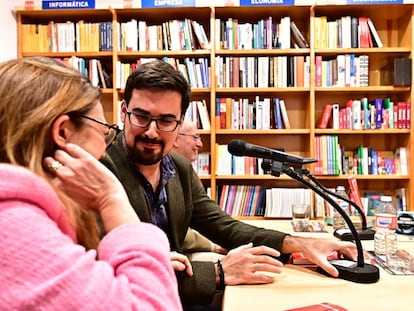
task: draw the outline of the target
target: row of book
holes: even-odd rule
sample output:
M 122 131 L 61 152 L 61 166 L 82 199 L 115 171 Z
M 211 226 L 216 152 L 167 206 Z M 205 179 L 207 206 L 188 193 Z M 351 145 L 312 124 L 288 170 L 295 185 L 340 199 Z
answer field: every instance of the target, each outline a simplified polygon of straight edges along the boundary
M 185 113 L 185 118 L 192 120 L 195 124 L 196 124 L 197 128 L 205 130 L 210 130 L 211 126 L 209 114 L 206 102 L 204 99 L 202 100 L 191 101 Z
M 297 55 L 299 56 L 261 56 L 257 57 L 251 56 L 216 56 L 216 83 L 217 87 L 257 87 L 261 88 L 274 87 L 308 87 L 310 84 L 310 56 Z
M 258 185 L 222 185 L 218 190 L 218 203 L 221 209 L 232 216 L 260 216 L 276 218 L 288 218 L 292 217 L 292 213 L 291 208 L 292 204 L 307 204 L 311 205 L 312 199 L 312 192 L 310 189 L 298 188 L 268 188 Z
M 264 216 L 265 208 L 266 190 L 264 186 L 256 185 L 224 185 L 218 188 L 218 194 L 217 198 L 220 208 L 230 215 L 233 216 Z
M 77 70 L 84 75 L 88 77 L 92 84 L 97 87 L 104 88 L 108 88 L 112 87 L 112 81 L 110 76 L 104 66 L 99 59 L 88 59 L 72 56 L 68 58 L 54 58 L 65 64 Z
M 355 176 L 351 175 L 347 180 L 348 185 L 344 185 L 347 191 L 350 200 L 357 204 L 366 216 L 375 216 L 375 211 L 378 207 L 380 202 L 380 197 L 383 195 L 391 195 L 393 199 L 393 206 L 399 211 L 407 211 L 407 199 L 406 188 L 402 187 L 400 188 L 390 189 L 389 192 L 385 193 L 381 191 L 361 191 L 356 181 Z M 333 207 L 327 201 L 317 194 L 314 195 L 314 216 L 319 218 L 328 217 L 328 218 L 333 216 Z M 358 216 L 359 212 L 355 207 L 351 206 L 350 211 L 350 216 Z M 335 192 L 335 188 L 328 188 L 329 191 Z
M 191 58 L 187 57 L 183 58 L 167 57 L 163 57 L 162 60 L 170 64 L 182 73 L 189 83 L 192 88 L 208 88 L 210 85 L 210 67 L 208 58 Z M 123 88 L 128 77 L 139 65 L 157 59 L 155 58 L 138 58 L 135 63 L 123 63 L 120 61 L 116 61 L 116 77 L 115 86 L 119 89 Z
M 263 159 L 259 158 L 245 157 L 234 156 L 229 153 L 227 145 L 216 144 L 216 175 L 237 175 L 241 176 L 246 175 L 261 175 L 265 174 L 265 170 L 262 167 Z
M 408 160 L 406 147 L 399 147 L 391 151 L 381 151 L 377 150 L 371 146 L 364 146 L 360 145 L 350 151 L 346 151 L 339 143 L 339 139 L 337 135 L 319 135 L 315 137 L 314 145 L 315 149 L 315 156 L 318 161 L 314 166 L 314 171 L 315 175 L 334 175 L 347 174 L 370 175 L 408 175 Z
M 398 129 L 411 128 L 411 102 L 399 101 L 394 102 L 389 98 L 377 98 L 370 100 L 366 97 L 360 99 L 348 100 L 343 107 L 336 103 L 324 105 L 319 119 L 317 123 L 317 128 L 350 129 L 360 130 L 361 129 Z
M 329 20 L 326 16 L 314 17 L 315 25 L 315 48 L 363 48 L 382 47 L 383 45 L 382 41 L 371 19 L 364 16 L 359 17 L 353 16 L 343 16 L 337 19 Z
M 265 19 L 261 19 L 254 23 L 248 22 L 242 23 L 236 18 L 230 17 L 225 20 L 215 19 L 216 41 L 215 45 L 217 49 L 261 49 L 284 48 L 298 47 L 305 48 L 309 47 L 308 41 L 303 34 L 298 28 L 293 20 L 288 16 L 280 18 L 280 20 L 275 20 L 271 15 Z
M 199 152 L 197 159 L 193 162 L 192 163 L 193 169 L 196 171 L 198 175 L 209 175 L 210 173 L 210 153 L 206 152 L 201 152 L 200 154 Z
M 47 24 L 22 24 L 22 39 L 23 37 L 22 48 L 23 52 L 87 52 L 112 51 L 113 47 L 112 36 L 112 22 L 107 22 L 91 23 L 81 20 L 75 23 L 70 21 L 64 22 L 56 22 L 52 21 Z
M 314 195 L 310 189 L 300 188 L 269 188 L 259 185 L 223 185 L 218 187 L 217 194 L 217 202 L 222 210 L 232 216 L 261 216 L 273 218 L 292 218 L 291 208 L 292 204 L 308 204 L 313 207 L 311 210 L 311 218 L 317 218 L 332 217 L 333 213 L 333 208 L 330 204 L 317 194 Z M 350 176 L 347 181 L 348 185 L 347 190 L 350 199 L 359 206 L 366 216 L 373 216 L 379 204 L 381 195 L 386 195 L 382 192 L 363 191 L 362 195 L 354 176 Z M 407 211 L 406 188 L 395 188 L 392 194 L 394 206 L 400 211 Z M 350 207 L 350 216 L 358 216 L 359 212 L 356 208 Z M 328 189 L 335 193 L 335 189 L 329 188 Z
M 216 98 L 216 129 L 275 129 L 290 128 L 291 126 L 286 108 L 286 104 L 284 100 L 279 98 L 265 98 L 261 99 L 257 95 L 254 101 L 247 98 L 241 98 L 237 99 L 231 98 Z
M 288 218 L 292 217 L 292 208 L 291 208 L 293 204 L 309 204 L 311 207 L 312 199 L 312 190 L 303 188 L 266 188 L 266 200 L 264 216 L 267 217 L 275 217 Z
M 369 55 L 341 54 L 332 59 L 323 59 L 321 55 L 315 55 L 315 87 L 361 87 L 369 85 Z
M 156 25 L 148 25 L 146 21 L 133 19 L 129 21 L 117 24 L 120 35 L 119 46 L 119 51 L 148 51 L 171 50 L 185 50 L 189 51 L 199 49 L 210 49 L 210 44 L 203 25 L 197 21 L 186 18 L 182 20 L 175 19 Z

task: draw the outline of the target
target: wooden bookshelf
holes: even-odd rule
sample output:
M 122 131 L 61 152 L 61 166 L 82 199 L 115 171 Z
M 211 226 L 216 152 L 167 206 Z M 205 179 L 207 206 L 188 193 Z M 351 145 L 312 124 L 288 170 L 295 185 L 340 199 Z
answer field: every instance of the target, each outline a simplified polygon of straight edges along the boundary
M 225 184 L 260 184 L 269 187 L 302 187 L 298 183 L 284 176 L 277 178 L 266 175 L 247 175 L 241 176 L 216 174 L 216 144 L 226 144 L 233 139 L 242 139 L 250 143 L 273 148 L 282 147 L 286 152 L 308 157 L 315 157 L 315 137 L 322 135 L 338 135 L 340 143 L 349 151 L 360 144 L 382 150 L 390 151 L 398 147 L 407 147 L 409 175 L 356 175 L 361 191 L 381 191 L 392 195 L 395 188 L 406 188 L 408 208 L 414 197 L 413 170 L 414 159 L 411 155 L 414 138 L 413 129 L 349 130 L 317 129 L 316 125 L 324 105 L 330 103 L 345 104 L 348 99 L 366 97 L 372 99 L 389 97 L 394 101 L 412 102 L 413 97 L 413 86 L 396 87 L 389 83 L 392 70 L 389 65 L 393 58 L 402 57 L 411 58 L 414 52 L 413 27 L 413 4 L 389 4 L 385 5 L 340 5 L 248 7 L 205 7 L 150 9 L 107 9 L 83 10 L 81 15 L 78 10 L 16 10 L 18 42 L 18 57 L 41 55 L 63 58 L 73 56 L 89 59 L 98 58 L 108 69 L 114 86 L 103 90 L 103 102 L 106 119 L 118 123 L 119 103 L 123 95 L 123 87 L 115 87 L 119 74 L 116 69 L 118 63 L 134 63 L 141 58 L 172 58 L 181 63 L 186 58 L 206 58 L 210 67 L 210 86 L 193 88 L 191 100 L 205 100 L 209 108 L 211 129 L 201 131 L 204 146 L 202 152 L 211 152 L 210 175 L 200 177 L 204 184 L 211 188 L 212 198 L 218 198 L 217 188 Z M 296 87 L 217 87 L 218 81 L 216 74 L 217 58 L 236 57 L 285 57 L 301 56 L 310 58 L 309 86 Z M 28 24 L 46 25 L 50 22 L 80 22 L 112 22 L 112 51 L 41 52 L 28 50 L 24 44 L 27 35 L 23 26 Z M 121 37 L 119 24 L 132 20 L 143 21 L 148 25 L 161 25 L 171 20 L 195 20 L 203 26 L 210 41 L 210 49 L 195 48 L 188 50 L 123 50 L 118 43 Z M 271 17 L 274 23 L 287 16 L 295 22 L 309 43 L 309 48 L 275 48 L 229 49 L 218 44 L 217 20 L 237 19 L 238 23 L 256 23 L 260 20 Z M 249 130 L 215 129 L 216 98 L 232 97 L 253 100 L 257 97 L 279 97 L 285 100 L 291 125 L 290 129 Z M 325 15 L 329 21 L 348 16 L 370 16 L 382 41 L 384 47 L 362 48 L 316 48 L 315 42 L 320 34 L 316 33 L 316 19 Z M 331 59 L 341 54 L 369 55 L 369 85 L 364 87 L 316 87 L 314 58 Z M 331 188 L 341 184 L 347 186 L 347 175 L 331 176 L 317 176 L 322 183 Z M 411 108 L 411 121 L 414 115 Z M 309 165 L 311 172 L 314 167 Z

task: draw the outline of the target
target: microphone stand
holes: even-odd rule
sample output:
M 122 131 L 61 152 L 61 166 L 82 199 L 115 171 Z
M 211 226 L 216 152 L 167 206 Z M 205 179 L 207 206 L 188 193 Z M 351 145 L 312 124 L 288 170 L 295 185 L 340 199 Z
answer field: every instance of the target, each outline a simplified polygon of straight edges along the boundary
M 357 249 L 357 262 L 346 260 L 343 265 L 338 263 L 332 263 L 339 272 L 339 278 L 358 283 L 376 283 L 379 279 L 379 269 L 375 266 L 364 262 L 364 255 L 361 240 L 355 227 L 351 220 L 344 210 L 324 191 L 324 187 L 319 187 L 318 182 L 316 185 L 302 177 L 303 171 L 300 165 L 296 164 L 284 163 L 274 160 L 273 159 L 271 166 L 271 175 L 278 177 L 282 172 L 293 179 L 304 185 L 318 194 L 332 205 L 340 214 L 344 219 L 350 230 Z M 328 275 L 324 270 L 318 267 L 317 271 L 326 275 Z M 317 179 L 314 177 L 310 180 Z
M 361 221 L 361 230 L 356 230 L 358 231 L 358 235 L 361 240 L 374 240 L 375 230 L 367 228 L 367 223 L 365 214 L 361 207 L 354 202 L 346 198 L 344 198 L 335 193 L 336 192 L 331 191 L 324 186 L 306 169 L 302 169 L 302 173 L 326 193 L 344 201 L 351 205 L 358 211 Z M 342 240 L 350 241 L 354 239 L 353 238 L 352 232 L 350 232 L 346 229 L 338 229 L 334 231 L 334 235 Z

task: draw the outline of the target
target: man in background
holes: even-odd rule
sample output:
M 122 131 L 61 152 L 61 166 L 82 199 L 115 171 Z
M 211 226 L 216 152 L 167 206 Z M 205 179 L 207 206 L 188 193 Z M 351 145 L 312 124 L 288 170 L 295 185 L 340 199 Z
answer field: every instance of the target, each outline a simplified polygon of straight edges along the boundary
M 196 161 L 200 150 L 203 146 L 200 134 L 196 125 L 191 119 L 185 118 L 182 124 L 182 126 L 174 143 L 172 149 L 172 151 L 181 155 L 186 158 L 191 162 Z M 214 252 L 220 254 L 226 254 L 227 250 L 212 242 L 202 235 L 193 229 L 189 228 L 185 237 L 182 247 L 186 253 L 203 252 Z

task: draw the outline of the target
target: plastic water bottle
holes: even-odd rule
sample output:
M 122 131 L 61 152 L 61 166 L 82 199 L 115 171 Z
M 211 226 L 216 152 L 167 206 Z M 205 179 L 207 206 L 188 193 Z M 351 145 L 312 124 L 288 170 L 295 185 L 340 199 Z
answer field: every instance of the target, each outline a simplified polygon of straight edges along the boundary
M 397 212 L 392 203 L 392 196 L 381 196 L 380 203 L 378 207 L 375 211 L 375 226 L 376 232 L 374 238 L 375 254 L 381 256 L 392 256 L 397 250 L 397 236 L 396 232 L 397 224 Z
M 333 214 L 333 228 L 334 230 L 344 228 L 346 227 L 346 223 L 345 223 L 344 219 L 340 213 L 334 209 Z M 335 199 L 339 207 L 343 210 L 349 215 L 349 203 L 341 199 L 335 197 Z M 338 186 L 336 189 L 335 193 L 342 197 L 343 198 L 348 199 L 348 196 L 345 190 L 345 186 Z

